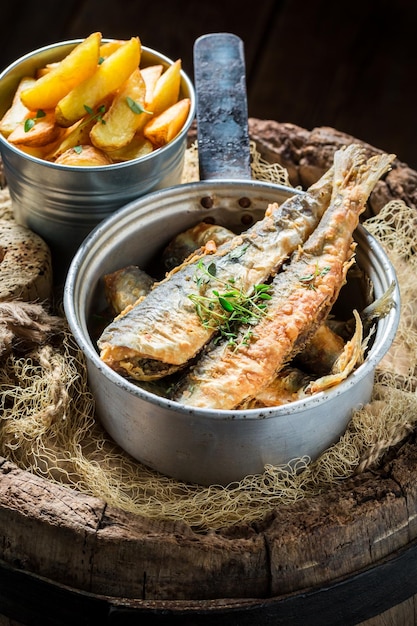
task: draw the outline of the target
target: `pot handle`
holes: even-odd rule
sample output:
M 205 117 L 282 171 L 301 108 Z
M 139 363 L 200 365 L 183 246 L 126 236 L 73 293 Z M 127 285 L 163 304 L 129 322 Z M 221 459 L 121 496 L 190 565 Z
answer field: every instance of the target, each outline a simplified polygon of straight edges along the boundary
M 250 179 L 251 175 L 245 64 L 243 41 L 237 36 L 230 33 L 214 33 L 201 36 L 194 42 L 194 75 L 196 94 L 197 137 L 200 180 L 223 179 Z

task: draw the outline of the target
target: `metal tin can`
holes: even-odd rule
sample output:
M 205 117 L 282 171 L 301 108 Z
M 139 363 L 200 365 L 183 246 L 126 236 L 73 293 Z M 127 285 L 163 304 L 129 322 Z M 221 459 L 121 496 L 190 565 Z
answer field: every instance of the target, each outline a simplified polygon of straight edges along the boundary
M 130 201 L 156 190 L 180 183 L 183 169 L 184 156 L 187 145 L 187 134 L 195 115 L 195 92 L 190 78 L 182 70 L 181 77 L 180 97 L 188 97 L 192 101 L 186 124 L 176 138 L 166 145 L 141 158 L 125 162 L 102 166 L 85 167 L 56 164 L 27 154 L 10 143 L 0 134 L 0 150 L 16 220 L 41 236 L 51 249 L 56 280 L 63 279 L 71 259 L 84 238 L 97 224 Z M 73 40 L 39 48 L 17 60 L 0 74 L 0 117 L 4 114 L 10 105 L 20 79 L 25 76 L 33 76 L 38 68 L 64 58 L 81 40 Z M 166 68 L 174 62 L 162 54 L 142 46 L 141 67 L 160 63 Z

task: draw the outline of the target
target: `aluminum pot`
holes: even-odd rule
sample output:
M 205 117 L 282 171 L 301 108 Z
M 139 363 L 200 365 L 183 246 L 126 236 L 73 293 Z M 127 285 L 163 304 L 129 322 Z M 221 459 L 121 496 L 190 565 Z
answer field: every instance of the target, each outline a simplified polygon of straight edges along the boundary
M 0 134 L 0 151 L 16 220 L 41 236 L 51 248 L 57 283 L 61 283 L 65 277 L 67 268 L 78 247 L 87 235 L 98 223 L 129 202 L 152 191 L 178 184 L 181 180 L 188 132 L 195 116 L 195 89 L 190 79 L 182 70 L 181 75 L 180 97 L 190 97 L 191 105 L 187 121 L 178 136 L 165 146 L 143 157 L 125 162 L 102 166 L 85 167 L 56 164 L 27 154 L 11 144 Z M 10 105 L 20 79 L 25 76 L 32 76 L 42 66 L 63 59 L 82 39 L 76 39 L 46 46 L 29 53 L 14 62 L 0 74 L 0 118 Z M 140 67 L 161 63 L 165 69 L 174 62 L 159 52 L 142 46 Z
M 302 192 L 261 182 L 216 180 L 183 185 L 151 194 L 130 204 L 97 227 L 84 242 L 75 256 L 68 273 L 64 298 L 65 313 L 75 338 L 86 357 L 90 387 L 95 397 L 97 414 L 105 429 L 118 444 L 140 462 L 168 476 L 202 484 L 226 484 L 263 471 L 265 464 L 281 465 L 306 455 L 314 459 L 339 438 L 346 428 L 354 409 L 367 403 L 371 397 L 376 367 L 390 346 L 399 323 L 399 306 L 393 308 L 389 314 L 378 322 L 375 338 L 364 363 L 343 382 L 328 391 L 280 407 L 239 411 L 210 410 L 187 407 L 151 393 L 118 375 L 101 361 L 89 330 L 91 315 L 104 307 L 102 276 L 120 267 L 134 263 L 145 267 L 160 249 L 177 233 L 207 218 L 236 230 L 259 218 L 269 202 L 283 200 L 291 194 Z M 394 269 L 380 245 L 362 226 L 354 233 L 358 244 L 356 253 L 357 263 L 373 283 L 376 297 L 380 297 L 396 278 Z M 394 298 L 399 302 L 398 287 Z

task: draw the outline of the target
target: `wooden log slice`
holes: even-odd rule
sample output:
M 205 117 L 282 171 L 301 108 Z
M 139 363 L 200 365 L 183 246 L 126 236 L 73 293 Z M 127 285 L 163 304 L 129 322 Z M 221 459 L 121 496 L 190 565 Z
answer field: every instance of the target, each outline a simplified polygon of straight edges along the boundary
M 292 186 L 301 186 L 305 189 L 319 178 L 332 165 L 334 152 L 344 145 L 354 143 L 361 143 L 366 149 L 369 156 L 384 152 L 347 134 L 328 127 L 320 127 L 309 131 L 292 124 L 251 118 L 249 122 L 250 136 L 256 143 L 258 151 L 267 161 L 278 162 L 287 169 Z M 417 173 L 397 158 L 394 162 L 391 170 L 383 180 L 378 182 L 370 197 L 369 204 L 374 214 L 378 213 L 385 204 L 393 199 L 402 200 L 410 207 L 417 207 Z
M 259 524 L 235 525 L 218 532 L 196 533 L 187 524 L 151 520 L 110 507 L 104 501 L 52 483 L 21 470 L 5 459 L 0 461 L 0 614 L 23 623 L 64 624 L 136 624 L 297 625 L 408 625 L 416 623 L 417 577 L 417 441 L 414 433 L 386 455 L 378 470 L 367 471 L 330 489 L 327 493 L 278 507 Z M 335 150 L 344 143 L 358 140 L 326 127 L 310 131 L 288 124 L 250 119 L 250 132 L 264 158 L 282 163 L 289 170 L 292 184 L 307 186 L 328 168 Z M 411 206 L 417 205 L 417 174 L 397 159 L 391 172 L 374 193 L 370 203 L 374 212 L 390 199 L 401 198 Z M 367 146 L 371 154 L 378 149 Z
M 44 301 L 50 298 L 52 290 L 52 266 L 50 250 L 42 238 L 27 228 L 18 224 L 13 219 L 0 219 L 0 301 L 22 300 L 27 301 Z

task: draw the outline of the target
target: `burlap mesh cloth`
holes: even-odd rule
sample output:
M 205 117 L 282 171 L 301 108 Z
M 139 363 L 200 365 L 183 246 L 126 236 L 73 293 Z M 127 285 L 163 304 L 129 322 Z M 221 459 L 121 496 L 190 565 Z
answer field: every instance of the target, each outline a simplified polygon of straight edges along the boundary
M 378 462 L 386 451 L 414 429 L 417 421 L 416 371 L 417 355 L 417 330 L 415 310 L 417 299 L 417 257 L 414 253 L 415 226 L 414 212 L 401 201 L 394 201 L 385 206 L 381 213 L 365 222 L 366 227 L 385 247 L 397 271 L 402 301 L 400 328 L 391 349 L 378 368 L 372 402 L 354 415 L 344 435 L 315 462 L 310 463 L 308 458 L 300 459 L 295 469 L 267 467 L 262 475 L 250 476 L 228 487 L 189 485 L 157 474 L 133 460 L 109 439 L 94 416 L 94 402 L 87 384 L 83 357 L 67 329 L 61 332 L 59 339 L 38 345 L 23 356 L 16 350 L 9 351 L 3 359 L 0 371 L 0 453 L 23 469 L 83 492 L 102 498 L 113 506 L 151 518 L 186 522 L 197 531 L 217 530 L 231 525 L 259 521 L 276 506 L 303 498 L 310 498 Z M 278 165 L 265 163 L 252 145 L 253 177 L 289 185 L 286 171 Z M 184 182 L 198 179 L 197 152 L 195 145 L 187 150 Z M 0 205 L 4 215 L 8 210 L 7 193 Z

